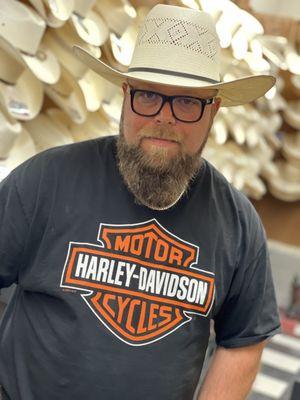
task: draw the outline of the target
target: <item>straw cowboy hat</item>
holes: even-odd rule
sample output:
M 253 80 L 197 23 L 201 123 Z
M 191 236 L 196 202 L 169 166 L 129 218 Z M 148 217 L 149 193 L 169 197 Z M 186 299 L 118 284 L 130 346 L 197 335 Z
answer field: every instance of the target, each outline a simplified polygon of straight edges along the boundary
M 58 81 L 60 73 L 60 69 L 58 61 L 55 56 L 42 42 L 43 36 L 46 29 L 46 23 L 33 9 L 18 1 L 13 0 L 9 1 L 5 0 L 0 0 L 0 35 L 12 44 L 19 52 L 22 58 L 38 79 L 46 83 L 52 84 Z
M 292 100 L 294 101 L 289 101 L 287 106 L 283 111 L 284 120 L 292 127 L 298 130 L 300 129 L 300 101 L 298 100 Z
M 131 63 L 127 72 L 122 73 L 112 68 L 93 56 L 83 49 L 77 46 L 73 47 L 75 54 L 92 69 L 108 80 L 118 85 L 129 79 L 136 81 L 153 82 L 165 85 L 187 88 L 200 89 L 198 88 L 217 89 L 223 106 L 233 106 L 243 104 L 254 100 L 264 95 L 275 83 L 275 78 L 268 75 L 262 75 L 248 76 L 225 82 L 220 81 L 219 65 L 220 61 L 219 53 L 220 49 L 219 42 L 213 20 L 209 14 L 192 9 L 158 4 L 149 12 L 139 32 Z
M 132 20 L 136 17 L 136 11 L 127 0 L 100 0 L 95 5 L 95 9 L 104 19 L 111 30 L 120 36 L 121 36 L 130 24 Z
M 20 55 L 10 43 L 0 36 L 0 101 L 10 115 L 14 118 L 22 120 L 28 120 L 34 118 L 39 112 L 42 106 L 43 100 L 43 85 L 28 68 L 22 57 Z
M 92 45 L 96 46 L 100 46 L 108 39 L 109 31 L 108 27 L 106 23 L 101 17 L 101 16 L 91 9 L 95 5 L 95 0 L 75 0 L 75 4 L 74 11 L 69 20 L 69 22 L 73 25 L 81 39 Z
M 74 28 L 68 24 L 66 24 L 62 27 L 57 29 L 48 30 L 45 35 L 44 42 L 53 52 L 59 60 L 62 65 L 74 76 L 79 79 L 83 77 L 88 70 L 88 66 L 75 57 L 72 51 L 72 44 L 76 44 L 90 52 L 93 56 L 97 58 L 101 56 L 101 51 L 99 47 L 93 46 L 87 43 L 80 38 L 77 34 Z
M 7 158 L 12 147 L 15 141 L 22 130 L 22 126 L 21 123 L 12 117 L 0 103 L 0 159 Z
M 75 142 L 91 139 L 97 138 L 103 136 L 111 135 L 116 133 L 114 126 L 109 119 L 102 109 L 101 109 L 96 112 L 89 113 L 87 118 L 85 122 L 81 125 L 73 124 L 71 128 L 71 133 L 73 137 Z
M 74 0 L 28 0 L 50 27 L 56 28 L 62 26 L 70 17 L 74 9 Z
M 300 168 L 300 131 L 293 133 L 285 133 L 283 137 L 282 144 L 282 148 L 284 156 L 286 157 L 291 164 Z
M 63 66 L 62 69 L 62 73 L 60 79 L 56 84 L 52 85 L 45 85 L 45 91 L 48 97 L 60 108 L 67 113 L 67 114 L 75 123 L 82 124 L 86 120 L 88 112 L 85 100 L 84 95 L 79 85 L 74 76 L 69 73 Z
M 22 125 L 22 130 L 15 141 L 9 153 L 9 157 L 4 162 L 9 171 L 13 169 L 37 153 L 37 150 L 33 141 L 33 140 L 27 130 Z
M 281 161 L 277 161 L 275 164 L 278 170 L 278 176 L 275 177 L 268 180 L 268 186 L 269 190 L 273 196 L 281 200 L 286 201 L 295 201 L 300 200 L 300 169 L 294 166 L 287 162 Z
M 113 97 L 120 89 L 110 83 L 97 74 L 92 70 L 89 69 L 84 76 L 80 79 L 78 79 L 78 83 L 84 95 L 87 109 L 91 112 L 94 112 L 98 110 L 103 102 L 109 103 Z
M 23 124 L 31 136 L 38 152 L 57 146 L 73 143 L 73 139 L 70 133 L 62 130 L 57 126 L 49 116 L 41 112 L 36 118 L 32 120 Z

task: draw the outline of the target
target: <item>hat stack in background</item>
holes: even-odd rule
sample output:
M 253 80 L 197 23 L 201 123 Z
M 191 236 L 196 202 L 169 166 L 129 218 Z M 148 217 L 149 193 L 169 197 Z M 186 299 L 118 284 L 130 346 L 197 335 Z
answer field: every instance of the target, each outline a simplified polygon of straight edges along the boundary
M 178 5 L 199 9 L 210 13 L 215 21 L 222 49 L 221 56 L 222 76 L 225 81 L 253 74 L 270 74 L 277 77 L 277 84 L 264 97 L 248 105 L 220 109 L 203 155 L 218 168 L 232 184 L 254 199 L 260 199 L 269 190 L 273 196 L 285 201 L 300 201 L 300 59 L 299 44 L 290 37 L 272 35 L 265 31 L 265 23 L 230 0 L 171 0 L 167 1 L 141 0 L 0 0 L 0 180 L 13 168 L 36 153 L 51 147 L 111 134 L 117 134 L 122 101 L 121 89 L 103 79 L 75 57 L 71 47 L 76 44 L 120 71 L 126 71 L 131 59 L 138 28 L 150 8 L 159 3 Z

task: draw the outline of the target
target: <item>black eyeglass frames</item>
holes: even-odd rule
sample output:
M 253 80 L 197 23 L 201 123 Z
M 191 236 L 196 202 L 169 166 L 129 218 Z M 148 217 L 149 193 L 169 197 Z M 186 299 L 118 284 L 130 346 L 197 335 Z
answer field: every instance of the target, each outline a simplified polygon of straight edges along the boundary
M 158 115 L 166 102 L 170 103 L 171 110 L 174 118 L 182 122 L 191 123 L 197 122 L 202 118 L 206 105 L 214 103 L 215 98 L 203 99 L 197 97 L 177 95 L 173 96 L 169 96 L 156 92 L 147 90 L 135 89 L 130 86 L 131 107 L 133 112 L 141 116 L 150 117 Z

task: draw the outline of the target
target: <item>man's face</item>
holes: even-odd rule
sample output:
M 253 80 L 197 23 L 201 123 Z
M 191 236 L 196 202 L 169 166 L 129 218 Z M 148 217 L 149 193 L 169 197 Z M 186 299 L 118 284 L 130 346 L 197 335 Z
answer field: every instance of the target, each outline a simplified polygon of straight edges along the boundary
M 123 83 L 124 96 L 123 115 L 123 134 L 128 144 L 137 145 L 145 152 L 149 154 L 161 153 L 168 158 L 172 158 L 180 153 L 192 156 L 198 153 L 205 143 L 214 117 L 220 105 L 220 101 L 216 99 L 214 104 L 206 106 L 202 117 L 199 121 L 192 123 L 187 123 L 176 120 L 172 114 L 170 104 L 166 103 L 158 115 L 151 117 L 145 117 L 138 115 L 132 111 L 130 103 L 130 94 L 128 88 L 128 84 Z M 181 89 L 155 84 L 139 83 L 135 83 L 129 86 L 139 89 L 148 90 L 168 95 L 180 95 L 197 97 L 207 99 L 214 97 L 218 91 L 214 90 L 201 90 Z
M 220 100 L 216 99 L 213 104 L 206 105 L 202 118 L 198 121 L 191 123 L 182 122 L 174 117 L 169 103 L 165 103 L 159 113 L 154 116 L 142 116 L 135 113 L 131 107 L 131 101 L 128 84 L 123 83 L 124 99 L 118 143 L 118 162 L 120 171 L 128 187 L 134 195 L 137 202 L 155 209 L 167 208 L 178 200 L 181 195 L 187 190 L 190 182 L 201 166 L 201 153 L 205 144 L 215 115 L 220 105 Z M 135 83 L 129 86 L 135 89 L 154 92 L 169 96 L 190 96 L 205 99 L 210 99 L 216 95 L 216 90 L 201 90 L 197 91 L 186 89 L 172 88 L 157 84 Z M 147 107 L 152 100 L 152 93 L 141 96 L 142 105 Z M 186 112 L 186 102 L 190 104 L 187 98 L 177 104 L 177 110 Z

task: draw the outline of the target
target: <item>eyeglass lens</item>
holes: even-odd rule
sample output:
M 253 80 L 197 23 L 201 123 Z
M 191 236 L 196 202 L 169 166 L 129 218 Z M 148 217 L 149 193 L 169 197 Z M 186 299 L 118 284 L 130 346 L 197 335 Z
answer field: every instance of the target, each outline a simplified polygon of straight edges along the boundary
M 198 120 L 202 113 L 203 106 L 201 100 L 191 97 L 180 96 L 176 96 L 172 98 L 172 107 L 174 115 L 176 118 L 183 121 L 190 122 Z M 158 93 L 147 91 L 138 90 L 134 92 L 133 103 L 133 107 L 134 111 L 141 115 L 148 116 L 152 116 L 158 113 L 162 105 L 163 101 L 163 97 Z

